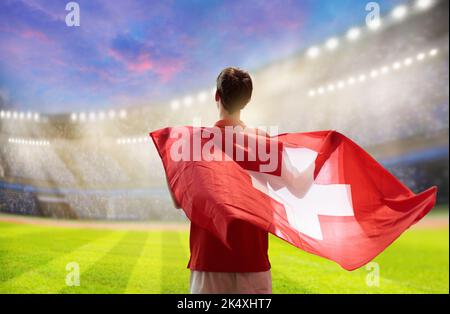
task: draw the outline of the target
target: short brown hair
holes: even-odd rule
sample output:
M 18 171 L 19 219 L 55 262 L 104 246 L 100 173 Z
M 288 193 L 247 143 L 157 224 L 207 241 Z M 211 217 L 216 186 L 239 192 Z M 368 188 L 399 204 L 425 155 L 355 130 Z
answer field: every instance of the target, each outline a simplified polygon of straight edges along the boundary
M 251 76 L 247 72 L 235 67 L 227 67 L 221 71 L 217 78 L 217 91 L 219 94 L 223 106 L 229 113 L 233 113 L 244 108 L 250 100 L 251 98 L 253 88 Z

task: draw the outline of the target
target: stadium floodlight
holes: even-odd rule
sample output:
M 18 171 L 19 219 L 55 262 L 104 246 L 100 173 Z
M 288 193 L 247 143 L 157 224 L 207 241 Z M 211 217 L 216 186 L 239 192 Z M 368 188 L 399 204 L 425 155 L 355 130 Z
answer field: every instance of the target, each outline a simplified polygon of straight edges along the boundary
M 98 115 L 100 121 L 101 119 L 103 121 L 105 118 L 105 113 L 102 111 L 100 111 Z
M 429 8 L 433 5 L 434 1 L 432 0 L 417 0 L 416 4 L 416 8 L 418 8 L 420 10 L 424 10 Z
M 172 110 L 177 110 L 179 108 L 180 104 L 179 100 L 174 100 L 171 102 L 171 106 Z
M 79 115 L 79 120 L 81 121 L 85 121 L 86 119 L 86 114 L 83 112 L 82 111 Z
M 40 115 L 38 113 L 34 113 L 34 117 L 33 115 L 34 121 L 38 122 L 40 119 Z
M 437 55 L 438 53 L 438 49 L 434 48 L 435 49 L 430 50 L 429 55 L 433 57 Z
M 200 92 L 197 96 L 198 101 L 201 102 L 205 102 L 208 96 L 207 97 L 207 92 L 203 91 L 204 92 Z
M 333 38 L 328 39 L 326 43 L 326 48 L 330 50 L 333 50 L 337 48 L 339 44 L 339 40 L 337 38 L 333 37 Z
M 32 118 L 32 113 L 31 112 L 27 112 L 27 120 L 31 120 Z
M 404 61 L 404 65 L 406 66 L 410 66 L 412 63 L 413 62 L 411 58 L 406 58 Z
M 192 97 L 190 96 L 186 96 L 183 100 L 183 102 L 186 107 L 190 107 L 193 101 Z
M 340 89 L 344 88 L 345 84 L 343 81 L 339 81 L 337 84 L 337 87 Z
M 78 116 L 77 115 L 76 113 L 72 113 L 71 116 L 71 120 L 73 121 L 77 121 Z
M 108 113 L 108 117 L 111 119 L 114 119 L 116 115 L 116 112 L 114 110 L 110 110 Z
M 325 91 L 323 87 L 319 87 L 318 89 L 318 93 L 321 94 L 323 94 Z
M 362 74 L 361 74 L 358 79 L 361 83 L 362 82 L 366 81 L 366 75 Z
M 5 115 L 6 119 L 10 119 L 11 115 L 11 112 L 10 111 L 6 111 Z
M 370 73 L 370 77 L 375 78 L 377 77 L 379 73 L 378 70 L 372 70 Z
M 417 60 L 420 61 L 424 60 L 426 56 L 425 53 L 419 53 L 416 57 Z
M 96 119 L 96 113 L 94 112 L 90 112 L 89 115 L 89 120 L 91 121 L 95 121 Z
M 308 94 L 309 94 L 310 97 L 314 97 L 316 93 L 314 90 L 310 90 Z
M 353 85 L 355 82 L 356 81 L 354 77 L 350 77 L 348 80 L 349 85 Z
M 347 33 L 347 38 L 352 41 L 353 41 L 359 38 L 361 33 L 360 29 L 356 27 L 349 29 Z
M 400 5 L 400 6 L 395 7 L 392 12 L 392 17 L 397 20 L 402 20 L 406 16 L 408 12 L 408 8 L 404 5 Z
M 387 66 L 383 66 L 380 71 L 382 74 L 386 74 L 389 73 L 389 67 Z
M 14 120 L 18 118 L 18 114 L 15 110 L 12 115 L 12 117 Z
M 125 119 L 127 116 L 127 111 L 123 109 L 121 111 L 120 109 L 119 116 L 121 119 Z
M 19 119 L 22 120 L 23 120 L 25 116 L 24 112 L 20 112 L 19 115 Z
M 4 118 L 5 117 L 5 113 L 2 109 L 0 112 L 0 118 Z
M 313 58 L 314 58 L 318 57 L 320 53 L 320 49 L 318 47 L 314 46 L 312 47 L 310 47 L 307 52 L 308 57 Z
M 401 63 L 399 62 L 394 62 L 393 67 L 394 70 L 397 70 L 401 68 Z
M 335 90 L 335 86 L 333 84 L 329 84 L 331 85 L 328 85 L 327 89 L 329 90 L 327 91 L 334 91 Z

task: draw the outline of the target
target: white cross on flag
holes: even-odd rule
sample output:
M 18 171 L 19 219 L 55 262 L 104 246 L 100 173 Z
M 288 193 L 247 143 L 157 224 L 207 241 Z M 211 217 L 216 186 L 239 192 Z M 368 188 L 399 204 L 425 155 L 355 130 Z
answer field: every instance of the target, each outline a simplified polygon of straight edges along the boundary
M 150 133 L 162 159 L 171 191 L 189 218 L 206 229 L 227 244 L 227 228 L 234 219 L 244 220 L 283 239 L 302 250 L 333 260 L 349 271 L 362 266 L 379 254 L 408 228 L 426 215 L 434 206 L 437 188 L 433 187 L 416 195 L 385 169 L 359 146 L 341 134 L 334 131 L 284 134 L 272 137 L 265 136 L 267 140 L 279 143 L 279 160 L 275 171 L 267 172 L 259 171 L 258 162 L 211 160 L 206 161 L 172 160 L 169 151 L 176 140 L 171 135 L 175 128 L 166 128 Z M 195 128 L 189 127 L 190 135 L 196 134 Z M 209 128 L 199 128 L 212 134 Z
M 288 163 L 297 169 L 299 174 L 298 180 L 302 182 L 309 182 L 309 184 L 303 186 L 304 190 L 301 196 L 297 196 L 290 191 L 286 185 L 276 188 L 279 184 L 270 184 L 274 180 L 283 182 L 283 180 L 286 176 L 283 172 L 286 168 L 283 168 L 280 177 L 264 173 L 248 171 L 252 178 L 252 182 L 253 186 L 277 201 L 284 205 L 288 221 L 293 228 L 302 233 L 315 239 L 323 240 L 323 236 L 319 220 L 319 215 L 332 216 L 354 216 L 354 213 L 351 200 L 351 190 L 350 185 L 344 184 L 315 184 L 313 177 L 317 152 L 304 148 L 285 148 L 282 163 Z M 288 184 L 285 179 L 283 184 Z M 301 183 L 296 186 L 302 186 Z

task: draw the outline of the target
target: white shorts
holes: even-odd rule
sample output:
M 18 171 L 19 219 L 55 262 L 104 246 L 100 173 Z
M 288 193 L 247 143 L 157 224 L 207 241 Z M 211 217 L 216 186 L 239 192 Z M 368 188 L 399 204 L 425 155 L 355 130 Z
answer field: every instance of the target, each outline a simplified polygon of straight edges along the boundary
M 270 270 L 263 272 L 208 272 L 191 270 L 190 281 L 190 293 L 193 294 L 256 294 L 272 294 L 272 283 L 271 272 Z

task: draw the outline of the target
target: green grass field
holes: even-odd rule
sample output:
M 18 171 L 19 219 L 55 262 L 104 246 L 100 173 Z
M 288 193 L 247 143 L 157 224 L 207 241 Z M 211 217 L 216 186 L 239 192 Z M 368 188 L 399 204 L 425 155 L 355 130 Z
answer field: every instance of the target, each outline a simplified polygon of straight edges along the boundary
M 189 271 L 186 267 L 189 251 L 187 230 L 168 230 L 138 231 L 59 227 L 6 222 L 0 222 L 0 293 L 188 293 Z M 365 278 L 371 274 L 365 267 L 352 272 L 345 271 L 333 262 L 305 253 L 274 237 L 270 239 L 270 257 L 272 265 L 273 285 L 273 293 L 449 293 L 449 225 L 435 229 L 427 228 L 414 228 L 408 231 L 374 261 L 379 264 L 380 279 L 379 286 L 368 286 Z M 77 262 L 80 268 L 80 286 L 67 286 L 65 282 L 67 273 L 66 265 L 70 262 Z

